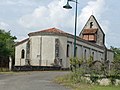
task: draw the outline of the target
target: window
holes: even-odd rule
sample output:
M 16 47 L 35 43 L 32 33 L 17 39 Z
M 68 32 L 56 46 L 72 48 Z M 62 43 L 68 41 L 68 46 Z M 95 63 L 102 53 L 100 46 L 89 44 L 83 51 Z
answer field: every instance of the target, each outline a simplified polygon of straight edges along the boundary
M 92 58 L 94 62 L 94 52 L 92 52 Z
M 84 52 L 84 58 L 86 61 L 86 49 Z
M 94 41 L 95 43 L 96 39 L 96 38 L 94 34 L 92 35 L 83 35 L 83 39 L 89 41 Z
M 24 59 L 25 57 L 25 52 L 24 48 L 21 52 L 21 58 Z
M 90 41 L 94 41 L 95 40 L 95 36 L 93 35 L 89 35 L 89 39 Z
M 68 58 L 69 56 L 69 45 L 67 45 L 67 54 L 66 54 Z
M 59 39 L 55 39 L 55 57 L 59 57 L 59 46 L 60 42 L 59 44 Z
M 77 58 L 77 47 L 75 48 L 76 50 L 75 55 Z
M 86 40 L 90 39 L 89 38 L 89 36 L 87 35 L 83 35 L 83 39 Z
M 93 22 L 90 22 L 90 28 L 92 28 L 93 24 Z

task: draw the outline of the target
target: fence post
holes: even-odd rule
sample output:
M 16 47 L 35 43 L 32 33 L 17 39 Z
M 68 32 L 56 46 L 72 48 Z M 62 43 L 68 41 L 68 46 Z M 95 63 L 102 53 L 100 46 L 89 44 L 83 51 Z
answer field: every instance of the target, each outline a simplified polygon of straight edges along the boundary
M 9 57 L 9 69 L 11 72 L 12 68 L 12 59 L 10 55 Z

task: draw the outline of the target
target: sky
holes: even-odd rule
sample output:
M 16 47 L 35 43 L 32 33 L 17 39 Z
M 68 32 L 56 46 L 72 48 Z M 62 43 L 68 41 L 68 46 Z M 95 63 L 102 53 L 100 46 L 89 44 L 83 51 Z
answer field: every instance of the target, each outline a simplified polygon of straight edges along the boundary
M 69 33 L 74 34 L 74 27 L 75 7 L 75 3 L 73 2 L 68 3 L 72 6 L 72 9 L 71 10 L 67 10 L 62 7 L 66 4 L 67 0 L 0 0 L 0 29 L 4 29 L 6 31 L 11 31 L 11 33 L 12 35 L 17 37 L 17 41 L 24 40 L 22 39 L 28 38 L 28 33 L 35 31 L 43 30 L 46 29 L 50 28 L 55 27 L 59 29 Z M 77 34 L 78 36 L 80 32 L 87 21 L 89 19 L 90 15 L 94 15 L 101 27 L 105 33 L 106 42 L 106 46 L 108 47 L 112 46 L 120 48 L 120 9 L 119 4 L 120 6 L 120 0 L 78 0 L 78 8 L 77 13 L 78 11 L 77 22 Z

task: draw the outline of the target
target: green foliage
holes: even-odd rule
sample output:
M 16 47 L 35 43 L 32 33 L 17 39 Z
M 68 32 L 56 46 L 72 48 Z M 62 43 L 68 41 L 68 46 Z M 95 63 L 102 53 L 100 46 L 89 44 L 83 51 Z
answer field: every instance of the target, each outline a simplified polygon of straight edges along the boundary
M 91 74 L 90 79 L 92 82 L 92 83 L 97 84 L 98 82 L 96 81 L 100 78 L 98 76 L 94 76 L 92 75 Z
M 9 56 L 11 56 L 14 60 L 14 53 L 15 47 L 14 49 L 15 42 L 13 41 L 17 38 L 16 37 L 11 35 L 10 32 L 11 31 L 5 32 L 5 30 L 0 30 L 0 67 L 6 67 L 6 64 L 7 66 Z
M 110 71 L 109 74 L 110 75 L 115 76 L 120 75 L 120 63 L 113 62 L 113 66 L 112 66 Z
M 88 60 L 87 61 L 88 64 L 92 64 L 93 60 L 93 56 L 90 56 Z
M 90 85 L 87 83 L 82 83 L 84 82 L 80 83 L 74 83 L 72 79 L 71 78 L 72 73 L 71 75 L 71 73 L 64 76 L 61 76 L 56 78 L 55 81 L 56 82 L 60 84 L 65 86 L 70 87 L 74 90 L 120 90 L 120 86 L 112 86 L 114 85 L 106 86 L 94 85 Z M 81 81 L 80 80 L 80 82 L 81 82 Z
M 76 68 L 76 70 L 74 70 L 71 74 L 71 79 L 73 83 L 87 83 L 84 77 L 83 77 L 85 73 L 85 70 L 82 68 Z
M 10 70 L 7 68 L 1 68 L 0 70 L 0 74 L 2 72 L 8 72 Z
M 116 79 L 120 80 L 120 75 L 119 77 L 120 73 L 120 67 L 119 69 L 120 65 L 120 62 L 113 62 L 113 67 L 112 65 L 110 71 L 109 68 L 109 62 L 105 61 L 104 62 L 98 61 L 93 61 L 93 57 L 91 55 L 90 58 L 87 60 L 82 59 L 84 58 L 80 59 L 76 58 L 72 58 L 71 57 L 70 62 L 72 66 L 72 71 L 71 78 L 72 82 L 77 83 L 84 82 L 96 84 L 98 84 L 98 80 L 105 78 L 109 79 L 110 81 L 111 79 L 111 84 L 114 85 L 115 85 L 116 81 Z M 89 77 L 90 81 L 89 79 L 89 82 L 86 80 L 85 81 L 85 77 Z
M 15 45 L 14 40 L 17 38 L 15 36 L 11 36 L 10 31 L 8 32 L 3 31 L 5 30 L 0 30 L 0 56 L 3 57 L 4 57 L 12 55 L 13 57 L 14 53 L 14 43 Z
M 72 66 L 76 65 L 74 66 L 78 66 L 82 64 L 83 63 L 83 59 L 79 59 L 76 57 L 72 58 L 70 58 L 70 63 Z
M 114 61 L 116 61 L 120 62 L 120 48 L 118 48 L 111 46 L 110 48 L 114 53 Z

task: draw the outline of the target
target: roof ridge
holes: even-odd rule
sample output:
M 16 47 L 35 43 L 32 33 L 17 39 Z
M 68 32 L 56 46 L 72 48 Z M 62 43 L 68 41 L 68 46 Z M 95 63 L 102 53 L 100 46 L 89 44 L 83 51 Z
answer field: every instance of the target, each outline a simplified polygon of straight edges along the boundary
M 16 43 L 15 46 L 20 45 L 20 44 L 25 42 L 29 40 L 29 38 L 25 38 L 27 39 L 24 39 Z
M 34 32 L 29 33 L 28 35 L 32 34 L 41 33 L 58 33 L 65 34 L 67 33 L 57 28 L 53 27 L 54 28 L 50 28 L 42 30 L 41 30 Z

